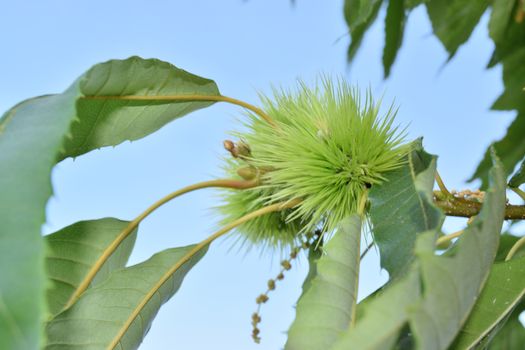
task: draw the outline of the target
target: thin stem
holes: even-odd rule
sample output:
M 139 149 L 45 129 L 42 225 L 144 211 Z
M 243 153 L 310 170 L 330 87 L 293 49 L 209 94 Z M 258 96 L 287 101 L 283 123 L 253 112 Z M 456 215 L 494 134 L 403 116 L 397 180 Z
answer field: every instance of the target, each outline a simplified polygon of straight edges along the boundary
M 356 236 L 356 241 L 357 249 L 355 269 L 356 269 L 354 296 L 352 303 L 351 316 L 350 325 L 350 329 L 354 327 L 356 323 L 357 309 L 358 290 L 359 284 L 360 266 L 361 260 L 360 250 L 361 240 L 361 224 L 360 226 L 360 232 Z M 364 219 L 366 209 L 366 205 L 368 198 L 368 191 L 366 188 L 360 199 L 358 210 L 358 214 L 360 215 L 361 223 Z
M 150 300 L 157 292 L 160 288 L 181 266 L 187 262 L 196 254 L 215 240 L 229 232 L 229 231 L 250 220 L 269 213 L 282 210 L 296 206 L 301 201 L 296 199 L 290 201 L 273 204 L 252 212 L 232 222 L 210 236 L 196 245 L 165 273 L 142 300 L 129 317 L 109 346 L 108 349 L 112 349 L 116 346 L 143 309 Z
M 505 259 L 505 261 L 507 261 L 511 260 L 514 255 L 525 245 L 525 236 L 523 236 L 514 244 L 507 255 Z
M 373 246 L 374 244 L 373 240 L 365 249 L 361 254 L 360 259 L 360 260 L 364 260 L 363 259 L 367 254 Z
M 517 188 L 509 188 L 518 195 L 521 199 L 525 201 L 525 191 L 522 190 L 516 187 Z
M 459 237 L 462 233 L 463 235 L 464 230 L 460 230 L 450 234 L 439 237 L 436 241 L 436 246 L 439 247 L 444 246 L 453 239 Z
M 453 195 L 449 192 L 437 170 L 435 174 L 435 179 L 440 189 L 445 195 L 449 197 L 453 197 Z
M 257 180 L 246 181 L 242 180 L 220 179 L 197 183 L 183 188 L 171 193 L 157 201 L 149 207 L 126 226 L 115 239 L 104 251 L 97 261 L 92 267 L 69 299 L 64 308 L 66 309 L 76 302 L 82 293 L 86 290 L 109 257 L 116 251 L 119 246 L 138 226 L 144 219 L 161 206 L 175 198 L 195 190 L 213 187 L 217 187 L 239 189 L 244 189 L 254 187 L 258 185 Z
M 153 96 L 131 95 L 120 96 L 116 95 L 98 96 L 83 96 L 84 99 L 120 100 L 143 101 L 170 101 L 174 102 L 181 101 L 205 101 L 224 102 L 240 106 L 253 112 L 270 124 L 275 127 L 276 125 L 273 119 L 261 109 L 249 103 L 230 97 L 219 95 L 204 95 L 192 94 L 190 95 L 173 95 Z
M 442 246 L 446 248 L 447 244 L 448 243 L 453 239 L 458 237 L 462 235 L 466 229 L 462 229 L 462 230 L 457 231 L 447 235 L 440 237 L 436 240 L 436 245 L 438 248 Z M 475 217 L 473 216 L 468 219 L 467 224 L 467 225 L 471 224 Z

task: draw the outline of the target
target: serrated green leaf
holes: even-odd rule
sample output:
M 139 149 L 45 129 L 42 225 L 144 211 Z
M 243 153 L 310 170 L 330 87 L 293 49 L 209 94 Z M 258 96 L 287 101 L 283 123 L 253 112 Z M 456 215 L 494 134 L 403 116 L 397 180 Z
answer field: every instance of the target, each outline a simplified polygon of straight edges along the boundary
M 394 279 L 407 271 L 414 257 L 413 250 L 418 233 L 437 228 L 441 225 L 443 217 L 440 210 L 432 204 L 432 192 L 435 174 L 436 158 L 422 150 L 421 141 L 414 141 L 413 150 L 407 158 L 406 164 L 401 168 L 386 174 L 387 181 L 378 186 L 373 186 L 370 192 L 371 209 L 370 214 L 373 227 L 374 240 L 379 248 L 381 259 L 381 266 L 389 272 L 390 278 Z
M 454 343 L 452 349 L 472 349 L 478 344 L 501 322 L 510 314 L 523 297 L 525 293 L 525 257 L 521 257 L 505 262 L 496 263 L 492 268 L 488 279 L 468 319 Z
M 525 112 L 518 112 L 516 117 L 507 130 L 506 134 L 503 138 L 492 145 L 496 151 L 498 155 L 501 155 L 501 160 L 506 171 L 512 170 L 516 165 L 525 155 L 525 139 L 523 136 L 525 133 Z M 482 182 L 481 187 L 483 189 L 487 188 L 488 182 L 487 174 L 490 167 L 490 159 L 489 150 L 487 150 L 482 161 L 481 161 L 472 177 L 467 181 L 472 181 L 476 179 L 481 179 Z
M 490 0 L 433 0 L 426 3 L 427 11 L 432 24 L 434 33 L 439 39 L 444 46 L 451 57 L 455 54 L 460 45 L 467 41 L 489 4 Z
M 78 222 L 44 237 L 48 248 L 46 252 L 46 270 L 50 285 L 47 291 L 48 310 L 54 315 L 62 310 L 71 296 L 96 262 L 97 262 L 104 251 L 130 222 L 111 218 L 105 218 L 97 220 Z M 111 271 L 125 267 L 136 239 L 136 228 L 103 265 L 96 275 L 92 284 L 94 285 L 107 278 Z
M 467 228 L 459 240 L 456 252 L 452 257 L 434 255 L 433 246 L 423 241 L 419 242 L 416 253 L 424 288 L 422 299 L 413 306 L 410 311 L 410 325 L 417 348 L 428 350 L 447 349 L 462 327 L 472 308 L 488 276 L 497 252 L 501 228 L 503 223 L 506 198 L 506 186 L 504 173 L 500 162 L 496 158 L 491 174 L 492 186 L 487 192 L 481 212 Z M 434 242 L 435 237 L 423 237 Z
M 176 93 L 191 94 L 218 94 L 216 86 L 212 81 L 192 75 L 167 63 L 156 60 L 144 60 L 136 57 L 125 60 L 110 61 L 93 67 L 62 94 L 43 96 L 23 101 L 4 114 L 0 121 L 0 192 L 2 196 L 0 204 L 0 336 L 0 349 L 28 349 L 37 348 L 39 344 L 40 322 L 44 317 L 44 247 L 40 229 L 45 219 L 44 212 L 45 205 L 52 192 L 50 181 L 50 171 L 57 161 L 70 156 L 76 156 L 102 146 L 113 145 L 142 137 L 156 130 L 168 122 L 193 110 L 207 106 L 213 102 L 191 101 L 181 103 L 139 102 L 104 100 L 100 94 L 122 95 L 126 94 L 163 95 Z M 85 97 L 99 96 L 98 101 Z
M 363 38 L 366 32 L 376 18 L 382 3 L 382 0 L 345 0 L 343 10 L 345 19 L 349 29 L 351 40 L 347 53 L 347 58 L 348 62 L 351 62 L 355 56 L 361 44 Z
M 489 23 L 489 34 L 495 43 L 498 43 L 504 40 L 507 29 L 509 25 L 512 20 L 513 9 L 515 5 L 516 1 L 512 0 L 492 0 L 492 10 Z
M 119 144 L 125 141 L 139 139 L 159 129 L 169 122 L 191 112 L 212 105 L 213 101 L 190 101 L 182 102 L 146 100 L 142 101 L 119 100 L 111 97 L 128 96 L 160 96 L 201 95 L 220 95 L 215 82 L 189 73 L 166 62 L 154 59 L 142 59 L 138 57 L 132 57 L 125 60 L 113 60 L 94 66 L 74 83 L 72 87 L 82 95 L 76 100 L 77 121 L 71 125 L 71 137 L 66 140 L 62 157 L 77 156 L 100 147 Z
M 388 5 L 385 20 L 385 44 L 383 54 L 383 59 L 384 75 L 386 79 L 389 76 L 392 65 L 396 59 L 397 53 L 402 43 L 406 18 L 404 3 L 403 1 L 391 0 Z
M 203 249 L 186 262 L 172 274 L 173 268 L 194 246 L 169 249 L 154 255 L 149 260 L 134 266 L 114 271 L 110 275 L 106 280 L 87 290 L 73 306 L 58 315 L 47 324 L 46 331 L 48 339 L 45 349 L 62 349 L 66 348 L 85 349 L 137 349 L 150 327 L 153 319 L 161 306 L 177 292 L 186 274 L 202 257 L 207 249 Z
M 304 293 L 298 301 L 295 319 L 289 330 L 287 342 L 285 346 L 285 350 L 312 350 L 327 349 L 333 344 L 340 332 L 346 329 L 351 320 L 353 309 L 357 296 L 357 286 L 358 282 L 361 226 L 361 219 L 359 215 L 355 214 L 342 221 L 333 237 L 327 242 L 323 249 L 323 254 L 317 264 L 317 273 Z
M 504 93 L 496 100 L 492 106 L 493 109 L 498 110 L 516 110 L 525 111 L 525 92 L 523 89 L 525 82 L 525 56 L 525 47 L 522 47 L 506 57 L 503 61 L 503 80 L 505 87 Z
M 520 168 L 517 171 L 511 178 L 509 182 L 509 186 L 513 188 L 516 188 L 525 183 L 525 159 L 524 159 L 521 164 Z
M 514 19 L 515 14 L 514 10 L 506 27 L 502 37 L 493 37 L 496 46 L 488 65 L 489 68 L 504 60 L 518 50 L 522 49 L 525 44 L 525 22 L 519 22 Z M 509 0 L 508 3 L 512 3 L 518 0 Z
M 516 109 L 518 113 L 514 121 L 509 127 L 505 136 L 493 145 L 497 153 L 500 157 L 506 171 L 510 173 L 515 167 L 525 156 L 525 139 L 523 136 L 525 133 L 525 93 L 523 89 L 525 78 L 525 48 L 522 46 L 503 60 L 503 79 L 505 87 L 505 91 L 497 100 L 491 108 L 498 110 L 512 110 Z M 490 166 L 490 159 L 489 150 L 487 150 L 482 160 L 479 164 L 475 172 L 468 181 L 472 181 L 476 179 L 481 179 L 482 183 L 481 189 L 487 188 L 487 173 Z

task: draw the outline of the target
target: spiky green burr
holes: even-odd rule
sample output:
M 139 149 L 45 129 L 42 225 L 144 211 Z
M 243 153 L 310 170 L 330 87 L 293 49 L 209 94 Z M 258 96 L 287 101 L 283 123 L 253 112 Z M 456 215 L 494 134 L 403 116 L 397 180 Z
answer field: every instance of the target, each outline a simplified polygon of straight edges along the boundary
M 248 240 L 254 243 L 282 246 L 290 245 L 300 234 L 317 229 L 327 232 L 332 231 L 340 220 L 358 210 L 359 201 L 366 189 L 384 182 L 386 173 L 400 167 L 409 149 L 408 145 L 403 144 L 405 133 L 394 124 L 395 110 L 391 107 L 381 115 L 379 103 L 375 103 L 368 91 L 363 99 L 357 91 L 341 79 L 335 83 L 326 78 L 320 80 L 319 85 L 311 89 L 301 82 L 296 92 L 274 90 L 273 98 L 262 96 L 263 110 L 274 120 L 271 124 L 250 113 L 245 123 L 246 131 L 233 134 L 244 144 L 249 146 L 249 152 L 229 162 L 226 169 L 232 174 L 236 174 L 240 168 L 248 169 L 260 178 L 261 185 L 254 189 L 226 192 L 221 210 L 225 217 L 224 222 L 236 219 L 253 210 L 272 203 L 296 199 L 302 200 L 298 206 L 283 213 L 277 213 L 256 219 L 240 227 L 238 231 Z

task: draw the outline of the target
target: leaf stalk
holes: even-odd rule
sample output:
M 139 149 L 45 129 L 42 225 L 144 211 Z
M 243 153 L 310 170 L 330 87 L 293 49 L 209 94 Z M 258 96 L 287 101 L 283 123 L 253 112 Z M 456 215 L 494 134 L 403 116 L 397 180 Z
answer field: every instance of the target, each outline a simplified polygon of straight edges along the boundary
M 213 241 L 229 232 L 229 231 L 246 222 L 257 217 L 273 212 L 282 210 L 293 207 L 300 203 L 300 200 L 297 199 L 289 201 L 272 204 L 252 212 L 236 220 L 225 226 L 198 244 L 172 266 L 161 278 L 149 292 L 135 309 L 130 316 L 119 332 L 108 347 L 108 349 L 114 349 L 133 322 L 139 315 L 141 311 L 158 290 L 181 266 L 187 262 L 196 254 L 205 247 L 212 243 Z
M 229 104 L 237 105 L 253 112 L 271 125 L 275 127 L 276 125 L 275 121 L 261 109 L 247 102 L 233 98 L 221 95 L 204 95 L 193 94 L 189 95 L 164 95 L 158 96 L 126 95 L 120 96 L 116 95 L 96 96 L 83 96 L 84 99 L 118 100 L 141 101 L 159 101 L 174 102 L 197 101 L 222 102 L 231 103 Z
M 213 187 L 240 189 L 245 189 L 257 186 L 260 183 L 258 179 L 248 181 L 244 180 L 224 179 L 217 179 L 208 181 L 200 182 L 180 189 L 171 193 L 157 201 L 149 207 L 132 221 L 126 227 L 104 251 L 95 264 L 91 268 L 88 273 L 71 296 L 63 309 L 68 308 L 76 302 L 82 294 L 89 286 L 103 265 L 116 250 L 123 241 L 133 232 L 144 219 L 157 209 L 168 202 L 182 195 L 196 190 Z

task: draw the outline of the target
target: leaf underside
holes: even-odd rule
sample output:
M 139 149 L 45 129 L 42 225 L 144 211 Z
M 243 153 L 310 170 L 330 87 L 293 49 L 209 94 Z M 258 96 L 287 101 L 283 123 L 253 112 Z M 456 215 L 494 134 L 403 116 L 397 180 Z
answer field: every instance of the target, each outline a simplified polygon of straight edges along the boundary
M 505 262 L 495 263 L 492 268 L 487 282 L 476 303 L 466 323 L 454 343 L 454 349 L 469 349 L 481 342 L 484 337 L 488 336 L 493 329 L 501 322 L 505 320 L 505 316 L 509 314 L 522 299 L 525 293 L 525 258 L 521 257 Z
M 307 350 L 328 349 L 333 343 L 341 331 L 347 328 L 351 320 L 352 311 L 356 299 L 359 268 L 359 246 L 361 231 L 361 219 L 359 215 L 354 214 L 340 223 L 336 232 L 323 248 L 323 253 L 316 264 L 316 273 L 298 301 L 295 319 L 289 330 L 287 342 L 285 346 L 285 350 Z
M 61 311 L 94 265 L 100 262 L 100 257 L 104 251 L 130 222 L 111 218 L 105 218 L 97 220 L 78 222 L 45 237 L 48 248 L 46 252 L 46 270 L 50 285 L 47 291 L 48 310 L 54 315 Z M 134 245 L 137 234 L 136 228 L 120 245 L 107 261 L 102 265 L 94 279 L 92 285 L 106 279 L 111 271 L 125 267 Z
M 169 249 L 156 254 L 146 261 L 130 267 L 113 271 L 106 280 L 87 290 L 73 306 L 60 314 L 47 324 L 46 330 L 48 339 L 45 349 L 60 349 L 69 348 L 94 350 L 99 349 L 137 349 L 148 331 L 155 316 L 162 305 L 177 292 L 186 274 L 205 254 L 207 249 L 203 249 L 180 267 L 165 283 L 158 285 L 164 275 L 185 255 L 195 246 Z M 153 292 L 152 298 L 146 298 Z
M 356 326 L 342 334 L 333 349 L 338 350 L 353 348 L 366 350 L 391 348 L 402 334 L 408 323 L 411 331 L 409 336 L 416 349 L 447 349 L 464 324 L 487 278 L 497 251 L 505 205 L 505 179 L 500 162 L 496 160 L 492 173 L 492 186 L 488 192 L 481 212 L 459 239 L 457 247 L 453 256 L 435 255 L 435 241 L 438 235 L 438 229 L 418 233 L 415 251 L 415 258 L 406 274 L 390 283 L 381 291 L 373 295 L 365 302 Z
M 127 140 L 135 140 L 155 131 L 170 121 L 197 109 L 209 106 L 213 102 L 191 101 L 179 103 L 140 102 L 122 101 L 100 97 L 104 95 L 164 95 L 183 94 L 219 95 L 218 89 L 213 81 L 196 76 L 160 60 L 132 57 L 125 60 L 113 60 L 94 66 L 72 84 L 64 93 L 33 98 L 20 103 L 4 114 L 0 120 L 0 191 L 3 197 L 0 206 L 0 338 L 0 348 L 11 349 L 19 348 L 28 349 L 37 348 L 40 343 L 40 322 L 45 314 L 44 245 L 40 230 L 45 220 L 45 205 L 52 192 L 50 174 L 53 167 L 59 160 L 80 155 L 104 146 L 116 145 Z M 99 99 L 85 99 L 97 95 Z
M 381 260 L 381 266 L 389 272 L 391 279 L 395 279 L 407 272 L 411 262 L 414 258 L 414 248 L 417 235 L 422 232 L 440 227 L 443 217 L 441 211 L 432 204 L 432 191 L 434 180 L 436 164 L 436 157 L 425 152 L 422 148 L 420 140 L 413 142 L 413 150 L 406 159 L 406 163 L 399 169 L 386 174 L 386 181 L 378 186 L 373 186 L 370 192 L 371 209 L 370 214 L 373 227 L 374 241 L 379 248 Z

